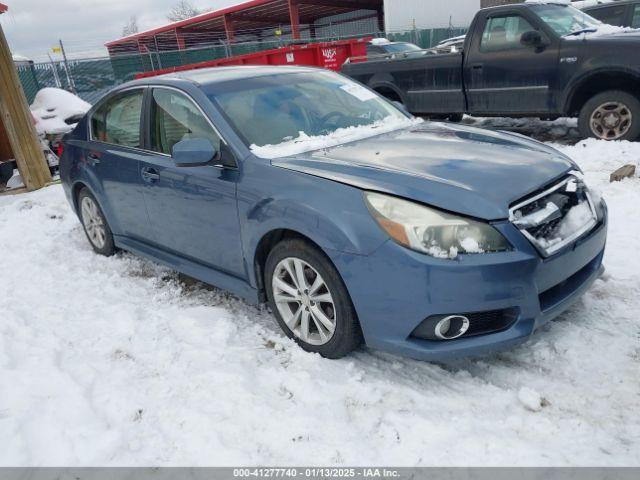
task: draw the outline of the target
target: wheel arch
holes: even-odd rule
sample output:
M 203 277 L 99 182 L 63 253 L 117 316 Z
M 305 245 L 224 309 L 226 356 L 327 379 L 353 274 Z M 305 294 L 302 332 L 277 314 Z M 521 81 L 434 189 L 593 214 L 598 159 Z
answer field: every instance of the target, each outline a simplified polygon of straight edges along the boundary
M 91 192 L 95 199 L 95 194 L 91 190 L 91 189 L 88 185 L 81 181 L 76 181 L 73 185 L 71 190 L 72 196 L 73 205 L 76 213 L 78 214 L 79 212 L 78 198 L 81 190 L 84 188 Z
M 379 85 L 373 88 L 377 93 L 378 93 L 389 100 L 394 101 L 398 101 L 404 104 L 403 98 L 396 87 L 389 85 Z
M 280 228 L 271 230 L 263 235 L 261 239 L 259 240 L 254 253 L 253 262 L 253 272 L 255 276 L 256 284 L 260 297 L 261 301 L 266 301 L 266 295 L 264 281 L 264 273 L 267 260 L 269 254 L 277 244 L 285 240 L 297 239 L 305 242 L 316 248 L 323 253 L 328 260 L 333 264 L 331 259 L 320 245 L 308 236 L 294 230 L 286 228 Z
M 407 101 L 406 95 L 402 91 L 393 81 L 393 77 L 389 74 L 383 73 L 374 76 L 369 82 L 369 87 L 386 98 L 392 101 L 399 101 L 405 105 L 406 105 Z
M 102 195 L 100 190 L 97 191 L 92 187 L 91 182 L 81 179 L 79 179 L 73 183 L 70 190 L 71 192 L 71 198 L 73 202 L 74 211 L 79 218 L 80 212 L 78 202 L 78 197 L 82 189 L 86 188 L 96 201 L 107 221 L 112 232 L 118 231 L 119 225 L 114 217 L 111 213 L 111 207 L 104 195 Z
M 640 99 L 640 75 L 634 72 L 623 70 L 595 71 L 579 81 L 574 85 L 569 94 L 566 101 L 564 111 L 570 115 L 577 116 L 586 102 L 594 96 L 600 93 L 611 90 L 618 90 L 626 92 L 635 96 Z

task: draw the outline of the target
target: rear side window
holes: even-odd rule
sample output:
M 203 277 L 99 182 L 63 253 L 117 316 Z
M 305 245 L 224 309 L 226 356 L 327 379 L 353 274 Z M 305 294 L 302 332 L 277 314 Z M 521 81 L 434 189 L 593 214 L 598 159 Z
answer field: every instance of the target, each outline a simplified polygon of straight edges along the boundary
M 519 49 L 523 47 L 520 42 L 523 33 L 536 29 L 525 19 L 517 14 L 512 16 L 505 16 L 489 18 L 485 26 L 481 42 L 481 51 L 498 51 Z
M 92 139 L 108 143 L 130 147 L 141 148 L 140 124 L 142 111 L 143 99 L 143 90 L 134 90 L 117 95 L 107 101 L 92 115 L 91 122 Z
M 152 99 L 151 122 L 151 150 L 171 156 L 174 144 L 186 139 L 202 138 L 209 139 L 214 147 L 219 151 L 221 141 L 209 122 L 190 98 L 176 91 L 158 88 L 153 90 Z
M 640 28 L 640 4 L 638 4 L 634 6 L 634 12 L 632 22 L 632 27 L 635 28 Z
M 606 24 L 617 26 L 624 26 L 627 9 L 627 5 L 620 6 L 614 6 L 603 8 L 596 9 L 589 12 L 588 14 Z

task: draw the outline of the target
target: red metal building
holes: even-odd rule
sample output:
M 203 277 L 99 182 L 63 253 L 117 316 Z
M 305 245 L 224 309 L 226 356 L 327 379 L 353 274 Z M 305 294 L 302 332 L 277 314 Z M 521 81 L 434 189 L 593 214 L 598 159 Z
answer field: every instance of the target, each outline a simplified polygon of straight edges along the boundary
M 267 40 L 275 38 L 310 39 L 321 38 L 329 25 L 332 29 L 367 21 L 372 22 L 376 31 L 384 31 L 384 0 L 251 0 L 239 5 L 202 14 L 195 17 L 129 36 L 107 43 L 106 47 L 111 55 L 137 52 L 182 50 L 207 46 L 223 41 L 228 43 Z M 355 31 L 352 34 L 364 34 L 373 32 Z

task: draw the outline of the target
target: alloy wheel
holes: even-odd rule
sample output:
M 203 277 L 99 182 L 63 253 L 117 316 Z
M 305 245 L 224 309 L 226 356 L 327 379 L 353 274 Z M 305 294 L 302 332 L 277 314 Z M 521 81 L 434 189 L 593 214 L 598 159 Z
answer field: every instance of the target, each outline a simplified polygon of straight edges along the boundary
M 104 249 L 106 242 L 106 231 L 104 223 L 96 202 L 90 197 L 87 196 L 82 198 L 81 207 L 81 211 L 82 221 L 90 241 L 98 249 Z
M 273 297 L 278 310 L 283 320 L 295 337 L 308 344 L 317 346 L 327 344 L 334 335 L 336 326 L 336 309 L 332 295 L 325 281 L 316 269 L 303 260 L 293 257 L 283 259 L 278 263 L 273 273 L 272 282 Z
M 620 102 L 607 102 L 595 109 L 591 116 L 590 123 L 593 134 L 598 138 L 606 140 L 616 140 L 621 138 L 628 133 L 632 126 L 633 116 L 630 109 L 624 104 Z

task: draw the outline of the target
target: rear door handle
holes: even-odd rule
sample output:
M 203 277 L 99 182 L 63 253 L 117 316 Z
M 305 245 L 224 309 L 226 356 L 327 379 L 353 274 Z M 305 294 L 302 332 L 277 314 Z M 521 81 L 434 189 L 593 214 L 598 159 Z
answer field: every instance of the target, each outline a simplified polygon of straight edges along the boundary
M 483 64 L 474 64 L 473 66 L 472 64 L 472 69 L 475 70 L 482 70 L 483 68 Z
M 101 158 L 100 157 L 97 153 L 91 152 L 90 152 L 87 157 L 88 157 L 88 160 L 91 165 L 96 165 L 100 163 L 101 162 Z
M 149 183 L 153 183 L 159 180 L 160 176 L 157 170 L 153 168 L 148 167 L 144 167 L 142 170 L 142 175 L 143 179 Z

